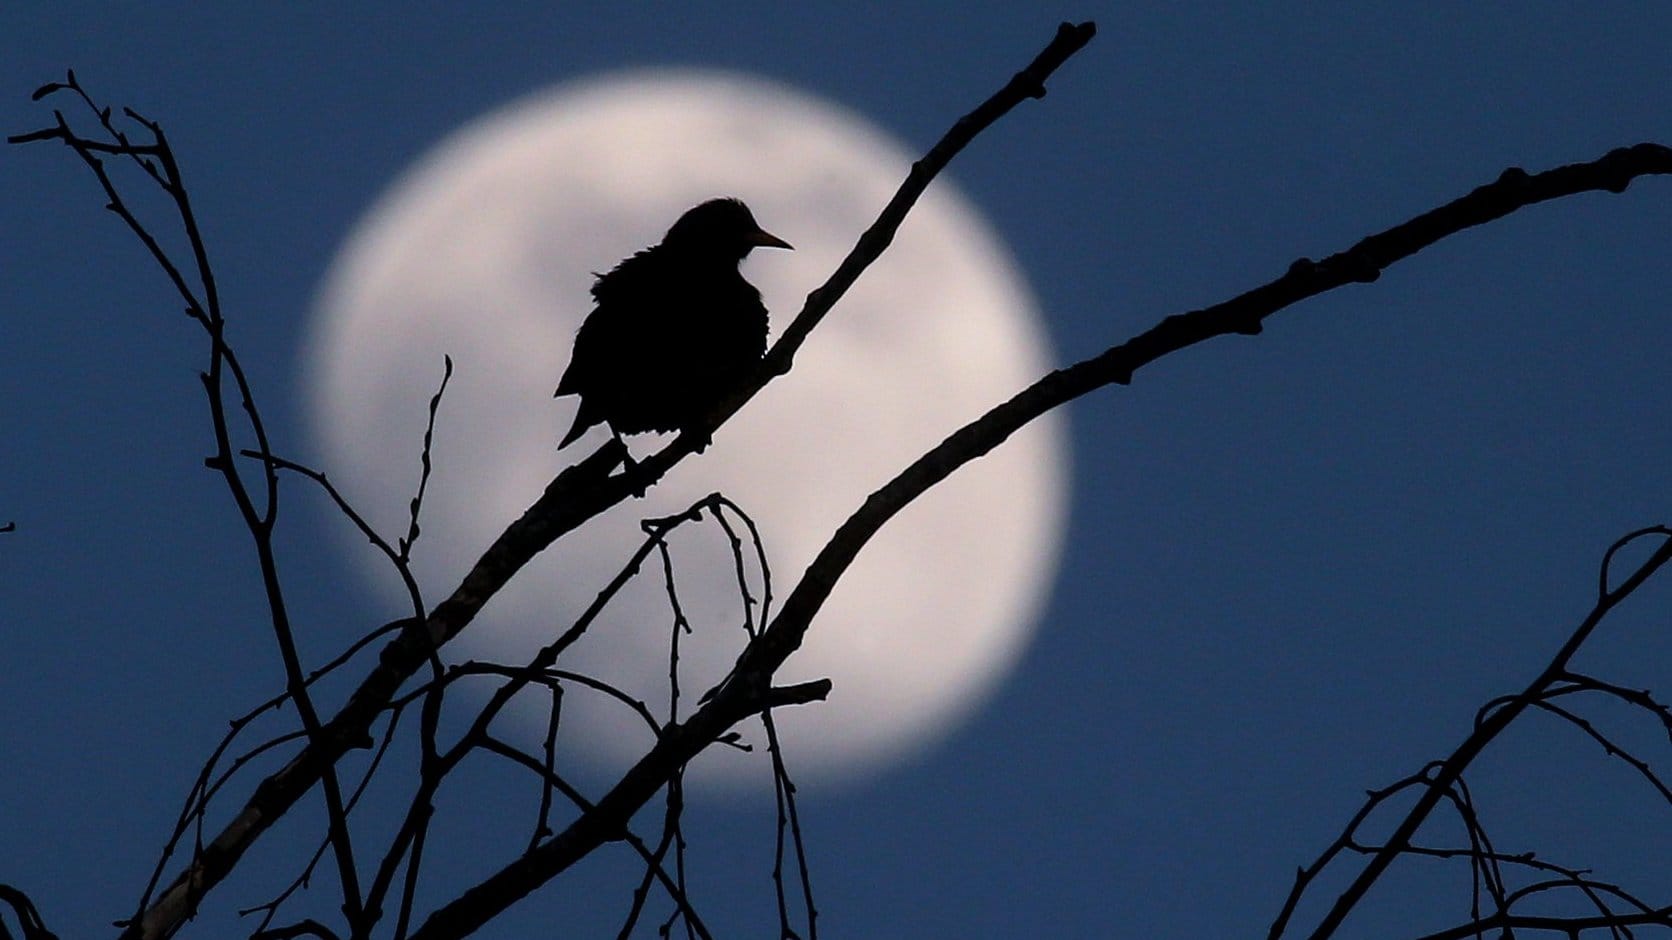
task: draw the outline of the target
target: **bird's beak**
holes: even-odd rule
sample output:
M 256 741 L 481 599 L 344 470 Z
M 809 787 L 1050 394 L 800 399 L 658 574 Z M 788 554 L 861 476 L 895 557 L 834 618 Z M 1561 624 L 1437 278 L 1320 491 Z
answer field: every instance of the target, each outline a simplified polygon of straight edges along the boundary
M 779 248 L 789 250 L 794 250 L 792 245 L 782 239 L 763 230 L 757 230 L 750 238 L 750 244 L 755 247 L 762 247 Z

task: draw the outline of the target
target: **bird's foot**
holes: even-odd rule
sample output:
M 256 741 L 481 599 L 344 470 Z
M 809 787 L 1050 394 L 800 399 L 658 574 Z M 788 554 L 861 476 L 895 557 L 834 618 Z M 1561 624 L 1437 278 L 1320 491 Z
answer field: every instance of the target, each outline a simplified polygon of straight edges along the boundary
M 620 453 L 620 458 L 623 476 L 631 477 L 638 472 L 640 464 L 632 455 L 624 440 L 618 435 L 613 439 Z M 647 492 L 648 486 L 647 482 L 640 481 L 630 492 L 636 498 L 643 498 Z

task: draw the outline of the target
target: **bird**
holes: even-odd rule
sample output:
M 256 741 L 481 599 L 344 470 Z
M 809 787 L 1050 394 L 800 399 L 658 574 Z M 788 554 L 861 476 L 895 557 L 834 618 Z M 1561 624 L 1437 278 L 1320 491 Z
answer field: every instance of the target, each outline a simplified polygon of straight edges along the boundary
M 572 355 L 553 396 L 577 395 L 581 399 L 572 425 L 558 445 L 561 450 L 594 426 L 605 422 L 615 435 L 683 430 L 693 424 L 749 374 L 766 350 L 769 317 L 758 290 L 741 275 L 739 264 L 755 247 L 793 249 L 788 242 L 763 230 L 742 200 L 725 196 L 706 201 L 682 213 L 658 244 L 636 252 L 596 279 L 590 291 L 595 306 L 576 332 Z

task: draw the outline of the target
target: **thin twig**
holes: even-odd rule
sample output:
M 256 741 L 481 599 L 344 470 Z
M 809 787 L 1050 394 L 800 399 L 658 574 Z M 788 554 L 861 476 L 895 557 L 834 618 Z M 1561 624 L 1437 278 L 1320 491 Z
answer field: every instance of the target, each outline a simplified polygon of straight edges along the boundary
M 421 473 L 418 488 L 409 505 L 409 527 L 406 536 L 399 540 L 399 557 L 403 562 L 409 559 L 410 553 L 420 534 L 419 521 L 423 500 L 432 471 L 431 453 L 438 410 L 453 372 L 453 363 L 450 356 L 444 355 L 444 374 L 438 389 L 430 400 L 428 408 L 428 419 L 422 441 L 421 456 Z M 419 616 L 424 611 L 420 607 Z
M 36 907 L 29 897 L 21 890 L 6 884 L 0 884 L 0 903 L 11 907 L 18 922 L 24 940 L 58 940 L 55 934 L 48 930 Z M 6 934 L 4 920 L 0 918 L 0 935 Z
M 88 138 L 72 130 L 62 113 L 55 111 L 56 127 L 12 138 L 14 142 L 56 139 L 70 147 L 91 171 L 108 197 L 106 208 L 118 216 L 147 249 L 186 303 L 187 313 L 204 328 L 210 340 L 209 365 L 200 375 L 208 406 L 216 452 L 204 462 L 221 475 L 254 544 L 269 611 L 269 621 L 283 662 L 287 689 L 311 743 L 318 745 L 324 742 L 323 724 L 311 699 L 304 676 L 278 572 L 272 536 L 278 509 L 278 488 L 275 468 L 263 465 L 261 507 L 232 460 L 232 432 L 226 412 L 225 377 L 229 377 L 261 454 L 270 454 L 269 439 L 248 379 L 236 354 L 225 339 L 225 324 L 212 265 L 182 174 L 161 126 L 126 108 L 123 113 L 150 133 L 153 143 L 137 148 L 113 122 L 111 108 L 99 108 L 71 72 L 64 83 L 53 83 L 36 91 L 39 98 L 63 90 L 72 91 L 95 116 L 115 145 Z M 133 212 L 97 153 L 129 156 L 168 197 L 190 252 L 195 287 L 166 252 L 146 224 Z M 343 816 L 343 803 L 334 764 L 319 769 L 343 898 L 343 909 L 353 924 L 361 913 L 361 900 L 349 831 Z M 190 883 L 176 897 L 176 904 L 189 911 L 200 895 Z M 205 855 L 196 853 L 192 864 L 200 864 Z
M 1414 835 L 1472 762 L 1509 725 L 1544 698 L 1547 690 L 1567 678 L 1569 663 L 1609 613 L 1672 559 L 1672 531 L 1658 527 L 1631 534 L 1615 542 L 1606 554 L 1599 598 L 1590 613 L 1586 616 L 1539 675 L 1518 695 L 1495 700 L 1496 706 L 1482 712 L 1467 738 L 1443 761 L 1424 774 L 1426 785 L 1394 830 L 1342 892 L 1309 935 L 1314 940 L 1330 937 L 1396 858 L 1408 849 Z M 1653 553 L 1611 588 L 1608 583 L 1607 566 L 1621 546 L 1642 536 L 1646 531 L 1661 535 L 1661 541 Z M 1269 936 L 1277 938 L 1293 904 L 1288 904 Z

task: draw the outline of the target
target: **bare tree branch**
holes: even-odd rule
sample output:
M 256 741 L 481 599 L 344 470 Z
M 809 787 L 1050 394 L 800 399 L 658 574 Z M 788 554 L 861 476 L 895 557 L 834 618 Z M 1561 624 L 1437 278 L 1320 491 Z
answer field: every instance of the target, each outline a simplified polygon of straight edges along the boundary
M 1414 836 L 1442 800 L 1451 799 L 1462 786 L 1462 774 L 1498 735 L 1530 708 L 1543 708 L 1565 716 L 1565 712 L 1550 705 L 1547 699 L 1574 691 L 1570 662 L 1607 616 L 1672 559 L 1672 528 L 1654 525 L 1618 538 L 1603 556 L 1596 603 L 1537 677 L 1520 693 L 1495 699 L 1481 710 L 1469 735 L 1444 759 L 1384 790 L 1375 791 L 1333 844 L 1310 866 L 1301 869 L 1283 908 L 1267 935 L 1274 940 L 1283 935 L 1299 900 L 1317 874 L 1344 849 L 1358 849 L 1370 857 L 1308 935 L 1313 940 L 1332 937 L 1352 910 L 1393 862 L 1403 855 L 1425 853 L 1412 845 Z M 1356 830 L 1376 807 L 1393 794 L 1414 787 L 1420 792 L 1391 834 L 1378 846 L 1366 850 L 1355 841 Z M 1611 566 L 1618 552 L 1629 543 L 1651 537 L 1661 540 L 1649 556 L 1611 587 Z M 1503 893 L 1501 878 L 1494 877 L 1493 894 L 1500 912 L 1492 918 L 1476 918 L 1476 924 L 1496 923 L 1495 918 L 1504 919 L 1502 926 L 1534 926 L 1509 913 L 1510 907 L 1527 889 L 1513 895 Z M 1471 864 L 1494 863 L 1499 857 L 1484 841 L 1472 849 Z M 1574 877 L 1562 884 L 1575 884 L 1600 905 L 1600 899 L 1589 890 L 1603 885 Z M 1479 830 L 1471 808 L 1465 803 L 1461 810 L 1472 839 Z M 1659 919 L 1619 921 L 1618 926 L 1658 922 L 1672 927 L 1672 921 L 1662 915 Z M 1579 726 L 1596 736 L 1613 753 L 1624 753 L 1581 721 Z M 1609 926 L 1610 912 L 1603 912 L 1601 921 L 1584 920 L 1590 926 Z M 1575 926 L 1569 935 L 1576 936 L 1584 927 Z M 1623 755 L 1635 766 L 1640 762 L 1629 755 Z
M 1417 940 L 1467 940 L 1488 935 L 1507 937 L 1513 936 L 1515 930 L 1541 930 L 1563 934 L 1571 938 L 1578 938 L 1582 932 L 1594 930 L 1628 931 L 1633 926 L 1672 925 L 1672 905 L 1651 911 L 1577 917 L 1540 916 L 1499 913 L 1476 921 L 1422 936 Z
M 99 108 L 70 72 L 66 81 L 38 88 L 36 98 L 60 91 L 72 91 L 96 116 L 105 134 L 116 141 L 114 145 L 88 138 L 71 129 L 62 112 L 54 111 L 56 127 L 11 138 L 13 143 L 55 139 L 70 147 L 91 171 L 108 197 L 106 208 L 120 218 L 148 250 L 186 304 L 186 312 L 210 337 L 209 365 L 200 375 L 209 408 L 215 451 L 204 463 L 221 475 L 255 547 L 272 630 L 283 665 L 288 694 L 312 743 L 323 740 L 323 723 L 312 700 L 290 621 L 272 537 L 279 507 L 277 469 L 270 463 L 261 464 L 260 500 L 233 460 L 233 429 L 227 413 L 227 396 L 236 395 L 260 455 L 271 455 L 269 438 L 240 359 L 225 338 L 225 322 L 213 268 L 179 165 L 160 125 L 127 108 L 124 115 L 144 128 L 153 138 L 150 145 L 135 145 L 113 121 L 110 108 Z M 191 255 L 191 275 L 175 263 L 121 193 L 100 154 L 126 156 L 168 196 Z M 353 923 L 361 914 L 360 893 L 349 829 L 334 763 L 319 767 L 335 861 L 344 897 L 344 909 Z
M 56 935 L 47 929 L 32 901 L 21 890 L 5 884 L 0 884 L 0 903 L 11 907 L 18 921 L 23 940 L 57 940 Z M 10 935 L 2 918 L 0 918 L 0 936 L 10 940 Z
M 770 629 L 745 654 L 736 677 L 748 684 L 774 672 L 800 644 L 814 615 L 861 548 L 895 514 L 955 470 L 993 449 L 1022 427 L 1052 409 L 1107 384 L 1128 384 L 1139 369 L 1179 350 L 1228 333 L 1257 334 L 1264 319 L 1304 299 L 1351 283 L 1375 281 L 1386 267 L 1463 230 L 1498 219 L 1526 206 L 1592 190 L 1620 192 L 1638 175 L 1672 174 L 1672 148 L 1647 143 L 1616 150 L 1592 162 L 1571 164 L 1531 176 L 1518 168 L 1507 170 L 1494 182 L 1317 262 L 1302 258 L 1278 279 L 1217 305 L 1168 317 L 1149 330 L 1099 355 L 1048 375 L 947 438 L 876 492 L 840 527 L 791 592 Z

